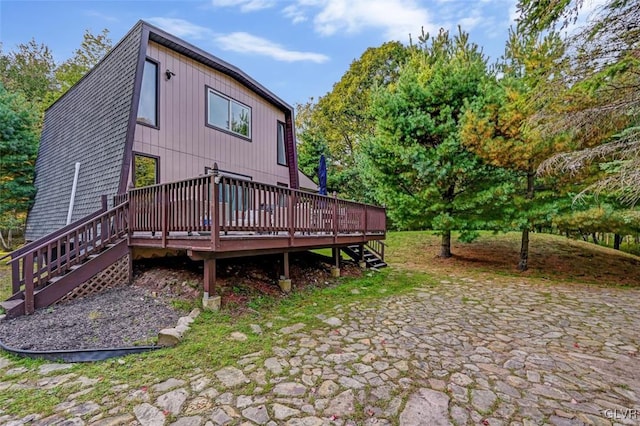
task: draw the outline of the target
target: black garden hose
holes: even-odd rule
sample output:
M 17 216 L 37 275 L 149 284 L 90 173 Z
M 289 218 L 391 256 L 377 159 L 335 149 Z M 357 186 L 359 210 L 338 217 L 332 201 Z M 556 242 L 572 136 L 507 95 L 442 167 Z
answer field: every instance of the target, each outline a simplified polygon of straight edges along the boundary
M 9 347 L 0 341 L 0 348 L 5 351 L 21 357 L 27 357 L 35 359 L 42 359 L 57 362 L 67 362 L 72 363 L 101 361 L 111 358 L 146 352 L 163 348 L 160 346 L 141 346 L 118 348 L 96 349 L 62 350 L 42 351 L 26 350 L 22 350 Z

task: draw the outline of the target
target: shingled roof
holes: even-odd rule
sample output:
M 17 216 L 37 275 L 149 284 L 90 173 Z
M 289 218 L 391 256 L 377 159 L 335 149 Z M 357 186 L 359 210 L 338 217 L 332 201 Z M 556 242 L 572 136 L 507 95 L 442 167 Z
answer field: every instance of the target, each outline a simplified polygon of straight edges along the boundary
M 126 142 L 132 111 L 136 71 L 141 44 L 142 24 L 138 23 L 111 51 L 106 57 L 46 111 L 36 166 L 35 184 L 37 191 L 35 202 L 29 214 L 26 229 L 26 240 L 35 240 L 65 225 L 71 194 L 76 162 L 81 163 L 72 221 L 78 220 L 101 207 L 100 196 L 104 194 L 117 194 L 120 182 Z

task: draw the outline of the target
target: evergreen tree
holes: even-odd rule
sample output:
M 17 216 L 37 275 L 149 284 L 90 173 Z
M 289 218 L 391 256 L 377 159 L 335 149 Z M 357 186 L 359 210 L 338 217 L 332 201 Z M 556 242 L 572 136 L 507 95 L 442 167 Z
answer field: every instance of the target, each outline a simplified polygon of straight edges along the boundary
M 540 163 L 551 155 L 567 147 L 567 138 L 562 135 L 544 136 L 534 129 L 526 128 L 527 121 L 543 107 L 553 100 L 540 98 L 539 94 L 545 86 L 558 86 L 550 71 L 560 63 L 564 47 L 558 35 L 552 32 L 543 37 L 536 34 L 526 34 L 511 30 L 504 60 L 500 67 L 502 78 L 490 80 L 485 87 L 485 96 L 476 98 L 465 111 L 461 133 L 463 143 L 489 163 L 515 172 L 519 177 L 519 193 L 514 199 L 514 226 L 522 232 L 518 269 L 524 271 L 528 268 L 529 245 L 529 233 L 534 227 L 549 223 L 558 206 L 554 206 L 554 197 L 549 194 L 536 194 L 537 183 L 536 172 Z
M 531 120 L 529 125 L 549 134 L 569 132 L 576 142 L 575 150 L 556 155 L 541 165 L 538 172 L 581 177 L 584 170 L 602 172 L 593 163 L 606 162 L 616 162 L 618 166 L 614 173 L 600 174 L 601 179 L 595 179 L 578 197 L 583 197 L 591 193 L 602 195 L 614 194 L 624 205 L 635 206 L 640 199 L 640 101 L 637 91 L 640 86 L 640 27 L 638 23 L 638 0 L 607 0 L 590 18 L 582 28 L 569 38 L 565 66 L 554 71 L 562 76 L 570 89 L 563 93 L 554 90 L 541 93 L 540 97 L 555 98 L 562 96 L 563 108 L 543 109 Z M 520 26 L 523 31 L 530 32 L 543 30 L 575 21 L 581 11 L 583 0 L 564 0 L 557 2 L 542 2 L 531 0 L 520 0 L 519 5 L 522 15 Z
M 468 35 L 461 31 L 452 39 L 446 31 L 442 30 L 435 38 L 422 34 L 408 64 L 401 71 L 397 83 L 377 92 L 373 105 L 373 113 L 377 123 L 376 134 L 365 146 L 364 154 L 365 164 L 363 168 L 374 189 L 377 200 L 387 206 L 390 218 L 396 226 L 403 228 L 429 228 L 439 231 L 442 236 L 440 257 L 451 257 L 451 230 L 463 231 L 462 238 L 473 236 L 477 229 L 494 229 L 499 226 L 497 213 L 510 193 L 509 182 L 501 172 L 486 164 L 476 155 L 465 148 L 460 141 L 459 122 L 466 102 L 472 102 L 481 95 L 487 76 L 486 60 L 476 45 L 469 43 Z
M 34 178 L 34 168 L 38 144 L 38 135 L 37 126 L 39 117 L 36 109 L 21 94 L 8 92 L 0 82 L 0 243 L 9 250 L 10 238 L 7 244 L 2 236 L 2 230 L 9 232 L 13 229 L 20 228 L 22 223 L 35 195 Z

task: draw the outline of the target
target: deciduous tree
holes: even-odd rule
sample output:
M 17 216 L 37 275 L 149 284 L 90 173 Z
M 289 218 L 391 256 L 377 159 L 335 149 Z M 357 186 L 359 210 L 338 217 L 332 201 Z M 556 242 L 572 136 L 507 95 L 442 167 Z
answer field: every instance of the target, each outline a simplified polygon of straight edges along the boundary
M 57 86 L 57 91 L 50 93 L 54 101 L 63 94 L 78 81 L 102 59 L 112 48 L 112 43 L 107 29 L 103 29 L 100 34 L 95 35 L 86 29 L 83 36 L 83 40 L 79 48 L 74 51 L 74 55 L 58 66 L 55 71 L 55 79 Z
M 55 80 L 54 73 L 56 65 L 50 50 L 45 44 L 38 44 L 33 38 L 30 42 L 18 44 L 17 49 L 6 54 L 0 51 L 0 80 L 8 92 L 21 92 L 27 100 L 37 105 L 42 112 L 46 109 L 45 100 L 50 92 L 55 90 Z
M 316 159 L 308 157 L 308 163 L 317 166 L 320 153 L 325 153 L 329 170 L 328 181 L 329 188 L 339 191 L 342 195 L 361 201 L 368 200 L 366 191 L 367 183 L 362 181 L 356 164 L 361 141 L 373 135 L 375 124 L 370 112 L 371 93 L 374 88 L 386 86 L 396 81 L 401 66 L 408 56 L 409 48 L 398 42 L 389 42 L 377 47 L 367 49 L 358 59 L 353 61 L 349 68 L 328 94 L 321 97 L 317 103 L 310 102 L 299 106 L 297 113 L 298 117 L 297 124 L 303 160 L 306 161 L 305 153 L 317 155 Z

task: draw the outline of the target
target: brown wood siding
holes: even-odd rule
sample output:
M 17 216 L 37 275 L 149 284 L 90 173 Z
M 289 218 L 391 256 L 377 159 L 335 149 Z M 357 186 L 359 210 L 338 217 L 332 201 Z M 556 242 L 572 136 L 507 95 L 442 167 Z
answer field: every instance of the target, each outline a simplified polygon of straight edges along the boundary
M 161 182 L 170 182 L 203 175 L 205 167 L 212 167 L 216 161 L 220 169 L 251 176 L 254 180 L 274 185 L 278 182 L 290 182 L 288 167 L 277 165 L 277 121 L 285 121 L 285 113 L 233 79 L 163 46 L 150 41 L 146 56 L 159 62 L 160 81 L 159 88 L 159 130 L 138 124 L 135 133 L 133 151 L 161 157 Z M 251 107 L 251 141 L 210 127 L 206 127 L 206 86 Z M 167 68 L 176 74 L 170 80 L 166 79 L 165 72 Z

